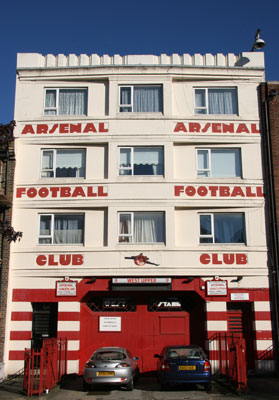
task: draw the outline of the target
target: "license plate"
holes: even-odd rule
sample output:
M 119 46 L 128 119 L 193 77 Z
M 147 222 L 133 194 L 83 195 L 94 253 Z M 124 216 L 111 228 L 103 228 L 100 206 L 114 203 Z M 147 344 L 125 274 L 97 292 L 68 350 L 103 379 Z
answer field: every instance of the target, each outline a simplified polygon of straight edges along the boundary
M 182 370 L 196 370 L 196 366 L 179 366 L 179 368 L 177 369 Z
M 114 376 L 115 373 L 112 371 L 100 371 L 102 372 L 97 372 L 97 376 Z

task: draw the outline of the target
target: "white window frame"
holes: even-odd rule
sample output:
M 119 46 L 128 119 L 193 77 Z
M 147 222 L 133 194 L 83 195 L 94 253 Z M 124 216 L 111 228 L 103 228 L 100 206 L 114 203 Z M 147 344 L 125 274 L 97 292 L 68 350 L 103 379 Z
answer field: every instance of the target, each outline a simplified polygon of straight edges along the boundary
M 83 246 L 84 244 L 85 223 L 85 214 L 83 213 L 50 213 L 44 214 L 46 213 L 42 213 L 38 215 L 39 219 L 38 228 L 38 245 L 47 246 L 53 245 L 54 246 L 60 246 L 64 245 L 68 246 Z M 72 215 L 76 215 L 83 216 L 83 243 L 65 243 L 57 244 L 53 243 L 55 225 L 54 227 L 55 217 L 60 215 L 67 215 L 71 216 Z M 51 218 L 51 234 L 49 235 L 41 235 L 40 233 L 40 229 L 41 217 L 44 216 L 50 216 Z M 40 239 L 51 239 L 51 243 L 40 243 Z
M 199 228 L 198 226 L 199 238 L 199 244 L 208 246 L 209 245 L 216 244 L 215 238 L 214 219 L 215 215 L 218 214 L 242 214 L 243 219 L 244 223 L 244 233 L 245 241 L 241 243 L 217 243 L 217 244 L 222 245 L 245 245 L 247 244 L 246 227 L 245 211 L 241 211 L 239 212 L 231 212 L 203 213 L 199 213 L 198 216 L 198 220 Z M 201 235 L 201 216 L 210 216 L 211 220 L 211 235 Z M 212 242 L 204 243 L 203 244 L 200 240 L 203 238 L 212 238 Z
M 237 87 L 229 87 L 224 86 L 220 87 L 194 87 L 194 111 L 195 115 L 238 115 L 239 113 L 238 106 L 238 92 Z M 230 90 L 234 89 L 236 94 L 237 108 L 237 113 L 233 114 L 209 114 L 209 110 L 208 93 L 209 90 L 215 90 L 213 89 L 224 90 Z M 196 90 L 204 90 L 205 92 L 205 106 L 196 106 Z M 199 113 L 195 112 L 198 110 L 204 110 L 207 112 L 203 113 Z
M 143 112 L 136 112 L 139 113 L 150 113 L 154 114 L 158 113 L 162 114 L 163 112 L 163 104 L 164 106 L 163 97 L 163 85 L 161 84 L 136 84 L 132 85 L 119 85 L 119 103 L 118 112 L 123 113 L 134 113 L 134 88 L 137 87 L 161 87 L 162 89 L 162 111 L 155 112 L 151 111 Z M 128 104 L 121 104 L 121 88 L 130 88 L 131 90 L 131 104 L 127 103 Z M 129 107 L 131 108 L 131 111 L 120 111 L 120 108 L 124 107 L 122 108 Z
M 134 145 L 136 146 L 119 146 L 118 149 L 118 175 L 121 176 L 149 176 L 154 176 L 159 177 L 164 176 L 165 165 L 164 158 L 164 146 L 140 146 Z M 134 172 L 134 150 L 138 148 L 142 149 L 146 148 L 147 149 L 160 149 L 162 150 L 163 162 L 163 172 L 162 174 L 144 175 L 135 175 Z M 121 167 L 120 162 L 120 157 L 121 149 L 126 149 L 130 150 L 130 154 L 132 155 L 130 157 L 131 161 L 131 166 L 129 167 Z M 130 175 L 120 174 L 120 170 L 128 171 L 132 171 Z
M 44 115 L 48 117 L 52 117 L 61 115 L 65 115 L 63 114 L 59 114 L 59 94 L 60 90 L 85 90 L 87 93 L 87 100 L 86 109 L 84 114 L 80 114 L 82 116 L 87 116 L 88 112 L 88 88 L 86 87 L 59 87 L 61 88 L 53 87 L 47 87 L 45 88 L 44 89 Z M 54 91 L 55 89 L 56 93 L 56 107 L 47 107 L 46 104 L 46 92 L 49 90 Z M 55 111 L 55 114 L 46 114 L 46 111 Z M 78 114 L 72 114 L 77 116 Z
M 41 164 L 40 175 L 41 179 L 85 179 L 86 175 L 86 149 L 84 148 L 42 148 L 41 151 Z M 84 177 L 56 177 L 56 161 L 57 151 L 62 151 L 65 150 L 79 150 L 83 152 L 85 157 L 84 161 L 85 165 Z M 53 156 L 53 168 L 51 169 L 44 169 L 43 171 L 43 156 L 44 152 L 52 152 Z M 45 172 L 53 172 L 53 177 L 47 177 L 43 176 L 44 171 Z
M 214 148 L 212 147 L 208 148 L 202 147 L 200 148 L 196 148 L 196 174 L 197 178 L 201 179 L 205 179 L 212 178 L 212 159 L 211 152 L 215 150 L 239 150 L 240 154 L 240 169 L 241 173 L 240 176 L 230 177 L 221 177 L 223 176 L 213 178 L 220 179 L 224 178 L 229 179 L 241 179 L 242 177 L 242 151 L 241 147 L 227 147 L 229 148 L 223 147 L 218 147 Z M 208 153 L 208 168 L 203 169 L 199 169 L 198 162 L 198 152 L 200 151 L 207 151 Z M 207 172 L 210 174 L 207 176 L 202 176 L 197 174 L 200 172 Z

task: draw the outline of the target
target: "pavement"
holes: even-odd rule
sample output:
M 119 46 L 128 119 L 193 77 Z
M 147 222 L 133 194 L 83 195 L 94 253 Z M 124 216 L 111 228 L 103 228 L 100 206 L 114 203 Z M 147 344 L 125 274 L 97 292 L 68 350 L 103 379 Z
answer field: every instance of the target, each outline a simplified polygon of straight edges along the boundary
M 154 377 L 140 377 L 132 393 L 124 389 L 116 389 L 104 387 L 97 388 L 87 392 L 82 391 L 82 378 L 75 375 L 67 376 L 62 384 L 56 386 L 47 394 L 45 393 L 39 398 L 45 400 L 127 400 L 224 400 L 279 400 L 279 376 L 253 376 L 248 378 L 248 389 L 246 393 L 242 393 L 238 392 L 224 380 L 213 381 L 212 392 L 206 392 L 200 387 L 179 387 L 166 390 L 162 392 Z M 22 389 L 22 381 L 7 381 L 0 383 L 0 400 L 22 400 L 27 398 Z M 38 396 L 33 396 L 32 399 L 38 398 Z

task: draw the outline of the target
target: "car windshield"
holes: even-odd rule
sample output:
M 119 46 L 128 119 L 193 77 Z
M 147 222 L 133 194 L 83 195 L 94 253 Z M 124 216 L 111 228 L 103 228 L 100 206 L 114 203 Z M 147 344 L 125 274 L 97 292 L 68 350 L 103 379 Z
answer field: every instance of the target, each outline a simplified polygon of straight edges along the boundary
M 127 357 L 126 356 L 123 352 L 115 351 L 102 351 L 104 352 L 100 352 L 94 353 L 91 359 L 96 360 L 102 361 L 119 360 L 123 360 Z
M 180 347 L 182 348 L 172 348 L 168 349 L 166 356 L 170 359 L 180 359 L 187 358 L 198 359 L 203 358 L 203 354 L 200 348 L 184 348 Z

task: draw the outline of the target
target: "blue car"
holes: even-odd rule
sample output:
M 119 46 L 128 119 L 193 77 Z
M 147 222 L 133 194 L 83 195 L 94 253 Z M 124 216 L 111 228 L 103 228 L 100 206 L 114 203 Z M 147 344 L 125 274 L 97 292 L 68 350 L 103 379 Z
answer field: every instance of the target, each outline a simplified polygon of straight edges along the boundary
M 168 385 L 187 384 L 201 384 L 204 388 L 207 391 L 211 390 L 211 367 L 210 363 L 201 347 L 194 345 L 183 346 L 175 345 L 173 346 L 167 346 L 162 350 L 161 354 L 155 354 L 154 357 L 158 358 L 157 369 L 157 376 L 162 388 L 160 389 L 165 390 Z

